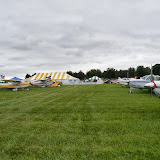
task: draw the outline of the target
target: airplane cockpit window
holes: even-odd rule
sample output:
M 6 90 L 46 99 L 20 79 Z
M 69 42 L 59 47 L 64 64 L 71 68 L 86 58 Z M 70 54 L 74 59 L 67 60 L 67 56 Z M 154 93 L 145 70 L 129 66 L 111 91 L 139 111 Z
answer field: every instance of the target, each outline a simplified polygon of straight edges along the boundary
M 151 81 L 151 75 L 147 75 L 142 77 L 139 79 L 147 80 Z M 153 74 L 152 79 L 152 80 L 156 81 L 160 81 L 160 76 L 154 76 Z
M 151 80 L 151 76 L 149 76 L 145 79 L 147 80 Z
M 145 80 L 147 76 L 143 76 L 143 77 L 140 78 L 144 80 Z

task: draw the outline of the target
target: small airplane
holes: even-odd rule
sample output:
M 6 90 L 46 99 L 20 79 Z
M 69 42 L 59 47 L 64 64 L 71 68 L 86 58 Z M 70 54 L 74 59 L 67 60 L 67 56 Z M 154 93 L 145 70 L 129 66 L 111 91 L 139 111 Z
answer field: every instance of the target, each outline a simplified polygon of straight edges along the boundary
M 135 79 L 133 78 L 122 78 L 118 77 L 117 83 L 118 83 L 123 86 L 129 86 L 130 79 L 131 80 Z
M 26 89 L 24 90 L 29 90 L 29 88 L 31 85 L 31 84 L 28 80 L 28 79 L 23 80 L 16 77 L 13 78 L 9 80 L 4 80 L 6 79 L 2 80 L 4 83 L 0 83 L 0 88 L 5 88 L 10 89 L 14 91 L 21 90 Z
M 152 75 L 146 75 L 142 77 L 139 79 L 130 80 L 129 83 L 130 88 L 129 93 L 132 93 L 132 90 L 135 89 L 140 89 L 138 90 L 146 89 L 145 85 L 153 80 L 153 81 L 160 80 L 160 76 L 158 75 L 154 75 L 150 74 Z
M 153 81 L 151 82 L 146 84 L 145 87 L 148 89 L 153 89 L 153 91 L 154 91 L 157 96 L 158 94 L 159 99 L 160 97 L 160 81 Z
M 48 87 L 55 83 L 55 81 L 51 80 L 51 76 L 47 77 L 45 79 L 33 81 L 31 83 L 32 86 L 39 86 L 44 87 Z

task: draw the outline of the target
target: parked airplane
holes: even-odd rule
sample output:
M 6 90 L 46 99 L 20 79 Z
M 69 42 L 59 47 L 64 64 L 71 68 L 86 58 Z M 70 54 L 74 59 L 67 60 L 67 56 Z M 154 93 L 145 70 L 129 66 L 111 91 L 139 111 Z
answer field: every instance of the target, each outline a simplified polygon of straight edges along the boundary
M 130 80 L 129 84 L 130 88 L 129 94 L 130 93 L 132 93 L 132 90 L 135 89 L 145 89 L 146 88 L 145 85 L 153 80 L 155 81 L 158 80 L 156 81 L 160 80 L 160 76 L 156 75 L 147 75 L 145 76 L 144 76 L 139 79 Z
M 160 81 L 155 81 L 148 83 L 144 86 L 149 89 L 151 88 L 155 90 L 152 91 L 154 91 L 157 96 L 158 94 L 159 99 L 160 97 Z
M 28 90 L 31 85 L 31 83 L 27 80 L 23 80 L 16 77 L 13 78 L 9 80 L 1 80 L 7 83 L 2 83 L 0 84 L 0 88 L 6 88 L 10 89 L 14 91 L 17 91 L 19 89 L 27 89 Z
M 122 78 L 118 77 L 117 83 L 118 83 L 123 86 L 128 86 L 129 85 L 129 81 L 135 79 L 133 78 Z
M 31 83 L 32 86 L 36 86 L 47 87 L 55 83 L 52 79 L 51 81 L 51 76 L 48 77 L 44 78 L 46 79 L 33 81 Z

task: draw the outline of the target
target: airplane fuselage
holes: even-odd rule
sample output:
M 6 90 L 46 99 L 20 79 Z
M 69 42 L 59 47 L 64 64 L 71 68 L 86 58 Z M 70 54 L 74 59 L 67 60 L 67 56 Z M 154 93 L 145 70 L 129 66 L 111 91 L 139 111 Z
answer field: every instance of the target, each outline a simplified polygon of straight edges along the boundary
M 138 79 L 134 80 L 131 80 L 129 83 L 130 88 L 133 89 L 144 89 L 146 84 L 150 82 L 149 80 L 145 80 Z
M 37 81 L 31 83 L 33 84 L 31 85 L 36 86 L 46 86 L 51 85 L 55 82 L 51 80 L 48 81 L 39 81 L 35 82 Z
M 148 75 L 141 77 L 141 79 L 130 80 L 129 84 L 130 90 L 129 92 L 131 93 L 132 91 L 132 89 L 146 89 L 145 85 L 153 80 L 160 80 L 160 76 L 156 75 Z
M 31 86 L 29 82 L 24 82 L 19 84 L 7 83 L 2 83 L 0 84 L 0 88 L 4 88 L 13 89 L 26 88 L 27 88 Z

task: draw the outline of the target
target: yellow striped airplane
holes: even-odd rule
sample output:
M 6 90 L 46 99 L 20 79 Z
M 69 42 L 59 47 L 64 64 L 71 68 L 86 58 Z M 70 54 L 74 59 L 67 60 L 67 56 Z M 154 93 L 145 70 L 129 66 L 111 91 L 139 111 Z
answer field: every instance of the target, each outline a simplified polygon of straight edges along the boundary
M 0 83 L 0 88 L 7 88 L 12 90 L 15 91 L 24 89 L 29 90 L 29 88 L 31 85 L 30 81 L 29 83 L 27 79 L 23 80 L 16 80 L 13 79 L 9 80 L 1 80 L 8 83 Z

